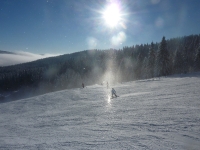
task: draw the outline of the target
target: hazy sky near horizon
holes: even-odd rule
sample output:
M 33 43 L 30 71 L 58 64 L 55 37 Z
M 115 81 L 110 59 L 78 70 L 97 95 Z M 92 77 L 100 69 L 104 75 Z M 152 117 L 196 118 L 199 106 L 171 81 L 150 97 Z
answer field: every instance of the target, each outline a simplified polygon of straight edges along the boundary
M 0 0 L 0 50 L 15 52 L 16 51 L 24 51 L 37 54 L 44 54 L 48 53 L 53 54 L 63 54 L 92 49 L 105 49 L 114 48 L 118 49 L 124 46 L 131 46 L 137 44 L 144 44 L 154 42 L 160 42 L 164 35 L 167 39 L 194 34 L 200 34 L 200 1 L 198 0 Z

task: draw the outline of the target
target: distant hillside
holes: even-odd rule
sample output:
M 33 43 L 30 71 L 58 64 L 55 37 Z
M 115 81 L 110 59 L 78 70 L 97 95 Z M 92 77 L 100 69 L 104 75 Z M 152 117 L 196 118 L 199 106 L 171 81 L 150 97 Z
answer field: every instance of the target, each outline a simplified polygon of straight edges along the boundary
M 25 93 L 31 92 L 31 95 L 37 95 L 69 88 L 81 87 L 82 83 L 86 85 L 109 83 L 124 82 L 136 80 L 145 79 L 162 76 L 166 76 L 174 74 L 188 73 L 200 71 L 200 49 L 199 45 L 200 41 L 200 35 L 190 35 L 185 37 L 170 39 L 166 40 L 164 36 L 160 43 L 156 43 L 136 45 L 129 47 L 123 47 L 123 49 L 116 50 L 112 49 L 104 50 L 87 50 L 69 54 L 45 58 L 32 59 L 35 55 L 29 53 L 25 53 L 24 57 L 27 61 L 25 63 L 4 67 L 0 67 L 0 94 L 10 92 L 18 91 L 19 95 L 21 96 Z M 22 60 L 20 55 L 12 55 L 8 55 L 13 57 L 13 60 L 20 56 L 19 62 Z M 11 61 L 12 59 L 4 58 L 0 58 L 0 63 L 2 60 Z
M 47 57 L 58 56 L 58 53 L 57 55 L 51 54 L 36 54 L 28 52 L 21 51 L 15 52 L 11 52 L 0 50 L 0 66 L 4 67 L 8 66 L 10 66 L 8 67 L 13 66 L 29 62 L 35 61 L 35 60 L 47 58 Z
M 0 50 L 0 54 L 17 54 L 15 53 L 6 51 Z
M 28 69 L 35 67 L 45 67 L 57 64 L 64 63 L 67 61 L 74 59 L 77 57 L 85 55 L 89 55 L 87 54 L 91 52 L 92 51 L 80 51 L 82 52 L 77 52 L 70 54 L 66 54 L 62 55 L 54 56 L 43 58 L 42 58 L 28 62 L 26 62 L 14 65 L 6 66 L 5 65 L 4 69 L 13 70 L 15 70 L 17 66 L 18 70 L 19 68 Z M 42 54 L 39 56 L 43 56 L 46 54 Z M 16 53 L 12 53 L 17 55 L 19 54 Z M 10 52 L 6 53 L 12 54 L 11 52 L 9 53 Z M 4 52 L 3 50 L 2 52 Z M 6 54 L 5 52 L 4 54 Z

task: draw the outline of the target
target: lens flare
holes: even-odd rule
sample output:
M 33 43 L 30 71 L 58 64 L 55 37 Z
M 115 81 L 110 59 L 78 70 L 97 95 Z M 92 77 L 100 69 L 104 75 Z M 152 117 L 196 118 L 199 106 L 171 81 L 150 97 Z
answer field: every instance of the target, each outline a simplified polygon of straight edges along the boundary
M 108 96 L 108 97 L 107 102 L 110 106 L 111 102 L 110 96 Z
M 160 0 L 151 0 L 152 4 L 156 4 L 160 2 Z
M 126 42 L 126 34 L 125 33 L 121 31 L 122 32 L 120 32 L 116 35 L 111 38 L 111 42 L 113 46 L 116 46 L 122 44 L 125 40 Z
M 97 46 L 98 40 L 96 38 L 92 37 L 88 37 L 87 40 L 88 48 L 91 49 L 95 49 Z
M 164 26 L 164 19 L 160 17 L 158 18 L 157 19 L 155 22 L 156 27 L 161 28 Z

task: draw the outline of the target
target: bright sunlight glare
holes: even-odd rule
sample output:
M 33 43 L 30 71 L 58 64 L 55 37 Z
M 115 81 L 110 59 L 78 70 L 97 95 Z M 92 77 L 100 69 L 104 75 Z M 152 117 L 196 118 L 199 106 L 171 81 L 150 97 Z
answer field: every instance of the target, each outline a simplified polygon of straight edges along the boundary
M 107 6 L 107 7 L 103 13 L 103 17 L 105 20 L 106 24 L 110 27 L 114 27 L 118 25 L 121 19 L 121 13 L 118 5 L 116 4 L 111 4 Z

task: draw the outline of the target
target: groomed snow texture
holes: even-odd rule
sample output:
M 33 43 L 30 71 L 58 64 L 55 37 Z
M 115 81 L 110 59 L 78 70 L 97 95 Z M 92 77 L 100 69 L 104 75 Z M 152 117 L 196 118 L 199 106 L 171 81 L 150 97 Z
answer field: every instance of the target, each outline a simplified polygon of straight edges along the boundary
M 27 99 L 0 103 L 0 150 L 64 150 L 68 149 L 79 150 L 93 149 L 94 150 L 99 149 L 110 150 L 108 149 L 119 150 L 125 149 L 144 150 L 200 150 L 200 73 L 186 75 L 181 75 L 122 83 L 119 83 L 113 86 L 120 97 L 112 99 L 109 98 L 110 90 L 106 86 L 98 85 L 89 86 L 83 89 L 80 88 L 60 91 L 39 96 Z

